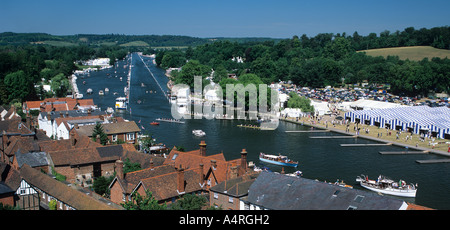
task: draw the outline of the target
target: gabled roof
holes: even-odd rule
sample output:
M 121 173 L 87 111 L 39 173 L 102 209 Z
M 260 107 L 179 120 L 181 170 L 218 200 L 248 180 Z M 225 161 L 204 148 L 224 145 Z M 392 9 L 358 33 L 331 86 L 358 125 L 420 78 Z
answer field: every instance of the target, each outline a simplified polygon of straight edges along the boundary
M 267 209 L 280 210 L 347 210 L 350 208 L 361 210 L 395 210 L 406 209 L 407 205 L 404 201 L 386 196 L 382 196 L 372 192 L 362 190 L 343 187 L 336 185 L 304 178 L 298 178 L 276 173 L 266 172 L 262 171 L 256 180 L 250 187 L 249 194 L 246 200 L 249 202 Z
M 97 117 L 101 115 L 105 115 L 107 114 L 106 111 L 96 110 L 91 110 L 89 113 L 88 110 L 84 110 L 78 109 L 80 110 L 57 111 L 41 112 L 40 114 L 40 118 L 44 119 L 45 118 L 49 115 L 50 115 L 50 119 L 53 120 L 57 118 L 69 118 L 80 117 L 95 116 Z
M 45 111 L 49 112 L 53 110 L 58 111 L 60 111 L 73 110 L 77 104 L 80 107 L 88 107 L 95 106 L 93 99 L 78 99 L 70 98 L 64 97 L 66 98 L 49 98 L 45 99 L 42 101 L 27 101 L 23 104 L 26 110 L 35 109 L 39 109 L 43 108 Z
M 0 162 L 0 181 L 4 182 L 6 185 L 15 190 L 19 188 L 21 179 L 19 172 L 20 171 L 18 171 L 6 163 Z
M 48 152 L 55 166 L 59 166 L 70 165 L 70 166 L 86 164 L 91 164 L 101 162 L 108 162 L 118 160 L 123 154 L 122 148 L 119 144 L 114 146 L 104 146 L 95 148 L 79 148 L 63 150 L 55 151 L 50 151 Z
M 178 172 L 174 172 L 165 174 L 158 176 L 148 178 L 141 180 L 134 190 L 141 186 L 151 191 L 153 196 L 157 200 L 165 200 L 173 197 L 177 197 L 185 193 L 191 193 L 197 191 L 203 190 L 199 180 L 200 175 L 195 171 L 199 170 L 197 169 L 184 170 L 184 193 L 180 193 L 177 189 L 177 182 L 178 184 L 177 176 Z
M 196 150 L 185 152 L 178 151 L 175 147 L 169 154 L 163 164 L 170 164 L 176 166 L 182 165 L 185 169 L 193 168 L 197 168 L 201 162 L 203 164 L 205 169 L 213 168 L 215 177 L 218 183 L 219 183 L 229 178 L 231 172 L 230 167 L 240 165 L 240 159 L 241 158 L 229 161 L 226 161 L 223 153 L 216 154 L 207 156 L 201 156 L 198 149 Z M 213 167 L 212 161 L 216 161 L 216 167 Z
M 228 196 L 239 197 L 246 196 L 250 187 L 256 179 L 258 175 L 258 173 L 253 173 L 224 181 L 215 186 L 210 188 L 210 191 L 219 192 L 217 193 L 227 194 Z
M 29 166 L 25 164 L 20 170 L 20 174 L 23 179 L 28 183 L 35 187 L 36 187 L 55 198 L 79 210 L 117 210 L 117 205 L 109 205 L 79 191 L 68 186 L 67 185 L 52 178 L 48 175 L 43 173 L 38 170 L 34 169 Z
M 80 136 L 75 133 L 74 132 L 74 137 L 76 141 L 74 146 L 72 146 L 72 141 L 71 139 L 59 140 L 51 140 L 39 142 L 40 151 L 46 151 L 44 152 L 66 150 L 74 148 L 87 148 L 98 147 L 102 146 L 102 145 L 91 140 L 89 137 L 85 136 Z
M 47 166 L 49 165 L 49 163 L 45 152 L 29 152 L 25 153 L 17 153 L 15 154 L 19 168 L 26 164 L 32 167 Z
M 1 132 L 6 131 L 7 134 L 33 134 L 32 130 L 31 130 L 22 122 L 20 118 L 16 119 L 1 121 L 0 124 L 0 130 Z
M 107 123 L 101 125 L 102 126 L 104 131 L 107 135 L 118 134 L 129 133 L 138 132 L 142 131 L 140 129 L 134 121 L 130 121 L 128 122 Z M 91 137 L 94 129 L 95 125 L 87 125 L 83 126 L 80 126 L 76 131 L 79 135 L 83 135 Z

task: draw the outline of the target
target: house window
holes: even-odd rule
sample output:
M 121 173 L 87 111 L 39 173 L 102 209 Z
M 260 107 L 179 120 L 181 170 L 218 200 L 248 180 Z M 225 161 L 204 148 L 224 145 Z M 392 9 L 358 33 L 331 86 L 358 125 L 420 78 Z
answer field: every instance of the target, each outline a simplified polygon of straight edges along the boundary
M 214 199 L 218 199 L 218 193 L 215 193 L 214 191 Z
M 116 142 L 118 137 L 117 134 L 113 134 L 112 137 L 112 141 L 115 142 Z
M 355 210 L 358 208 L 354 206 L 349 206 L 347 210 Z
M 230 196 L 229 199 L 229 203 L 233 203 L 234 200 L 233 197 Z
M 122 201 L 125 201 L 126 200 L 126 196 L 125 193 L 122 193 Z
M 133 133 L 127 133 L 127 140 L 134 140 L 135 138 L 135 134 Z

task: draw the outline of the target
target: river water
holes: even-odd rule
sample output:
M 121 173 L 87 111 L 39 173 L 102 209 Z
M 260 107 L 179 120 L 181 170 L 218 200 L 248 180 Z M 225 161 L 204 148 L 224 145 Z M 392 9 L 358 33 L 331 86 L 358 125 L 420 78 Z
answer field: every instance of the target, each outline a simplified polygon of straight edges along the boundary
M 245 148 L 248 153 L 247 158 L 258 166 L 262 165 L 258 158 L 260 152 L 286 155 L 290 158 L 299 162 L 298 168 L 284 168 L 287 173 L 299 170 L 303 171 L 303 177 L 323 181 L 334 182 L 338 179 L 343 181 L 357 189 L 364 189 L 355 183 L 356 176 L 364 174 L 375 180 L 380 174 L 390 177 L 395 180 L 402 179 L 409 183 L 418 183 L 418 190 L 416 198 L 399 198 L 405 201 L 437 209 L 450 209 L 450 196 L 447 196 L 450 191 L 450 164 L 446 163 L 430 164 L 419 164 L 414 161 L 421 159 L 437 159 L 442 157 L 434 155 L 381 155 L 378 151 L 403 151 L 404 148 L 393 146 L 357 147 L 341 147 L 340 144 L 364 143 L 376 143 L 369 140 L 359 138 L 331 139 L 316 139 L 311 136 L 340 135 L 332 132 L 302 133 L 285 133 L 289 130 L 308 130 L 310 127 L 280 121 L 279 127 L 273 131 L 264 131 L 237 127 L 238 124 L 249 123 L 241 120 L 223 120 L 189 119 L 183 124 L 161 122 L 159 126 L 153 126 L 149 124 L 157 118 L 171 118 L 171 106 L 155 81 L 158 81 L 163 90 L 167 90 L 168 78 L 164 75 L 165 71 L 152 64 L 152 59 L 148 57 L 140 57 L 136 54 L 132 54 L 131 85 L 130 103 L 131 111 L 122 112 L 116 114 L 129 120 L 133 120 L 143 128 L 143 133 L 152 134 L 157 141 L 169 147 L 178 146 L 183 146 L 187 151 L 197 149 L 201 140 L 205 140 L 207 147 L 207 155 L 223 152 L 227 160 L 239 158 L 241 150 Z M 128 68 L 123 67 L 129 59 L 116 62 L 115 67 L 91 73 L 77 80 L 78 88 L 85 98 L 93 98 L 95 103 L 104 111 L 109 107 L 114 108 L 115 98 L 119 96 L 124 96 L 124 88 L 127 84 Z M 197 137 L 192 134 L 193 129 L 200 129 L 206 132 L 206 137 Z M 110 91 L 103 96 L 98 95 L 99 90 L 103 90 L 107 87 Z M 266 165 L 273 171 L 281 171 L 281 167 L 270 165 Z M 94 93 L 90 95 L 85 94 L 88 88 L 92 89 Z M 145 66 L 143 60 L 147 65 L 155 77 L 154 79 Z

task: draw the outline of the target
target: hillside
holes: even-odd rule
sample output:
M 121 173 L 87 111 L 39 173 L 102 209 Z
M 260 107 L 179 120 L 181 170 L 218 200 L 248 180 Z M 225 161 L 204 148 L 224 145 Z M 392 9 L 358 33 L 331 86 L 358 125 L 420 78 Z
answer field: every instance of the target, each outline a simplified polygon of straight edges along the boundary
M 450 50 L 439 49 L 429 46 L 412 46 L 410 47 L 404 47 L 386 48 L 376 49 L 362 50 L 357 52 L 364 52 L 368 55 L 373 56 L 381 56 L 385 57 L 390 56 L 398 56 L 402 60 L 408 59 L 414 61 L 420 61 L 424 59 L 422 58 L 426 58 L 430 59 L 434 57 L 445 58 L 450 58 Z

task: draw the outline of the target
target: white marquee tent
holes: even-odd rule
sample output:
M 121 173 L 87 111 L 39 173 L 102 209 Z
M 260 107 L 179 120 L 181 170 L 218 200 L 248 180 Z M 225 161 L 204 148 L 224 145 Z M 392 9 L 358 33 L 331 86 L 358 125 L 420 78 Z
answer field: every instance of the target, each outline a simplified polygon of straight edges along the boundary
M 397 130 L 402 130 L 404 131 L 409 130 L 418 135 L 421 131 L 429 131 L 435 133 L 437 137 L 444 138 L 445 134 L 450 135 L 450 108 L 444 107 L 413 106 L 408 106 L 406 107 L 391 108 L 383 109 L 361 110 L 352 111 L 345 113 L 345 119 L 349 119 L 353 122 L 358 122 L 362 124 L 366 124 L 375 125 L 381 128 L 389 127 L 390 129 Z

